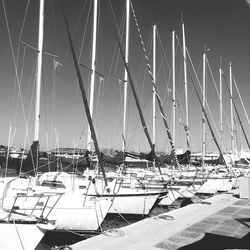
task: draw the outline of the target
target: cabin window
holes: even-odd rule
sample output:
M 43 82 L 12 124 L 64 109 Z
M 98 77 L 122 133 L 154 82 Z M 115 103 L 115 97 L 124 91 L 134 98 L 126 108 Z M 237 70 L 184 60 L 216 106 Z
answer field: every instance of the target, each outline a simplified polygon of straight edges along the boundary
M 65 188 L 65 185 L 60 181 L 50 181 L 46 180 L 42 182 L 41 186 L 51 187 L 56 188 Z

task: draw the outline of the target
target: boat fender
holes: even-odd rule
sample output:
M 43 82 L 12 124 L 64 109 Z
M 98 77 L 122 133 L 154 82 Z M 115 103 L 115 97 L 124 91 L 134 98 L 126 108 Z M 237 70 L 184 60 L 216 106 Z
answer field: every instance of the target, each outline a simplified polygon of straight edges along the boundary
M 56 221 L 54 220 L 49 220 L 42 217 L 41 217 L 36 224 L 36 225 L 41 231 L 46 233 L 47 231 L 51 231 L 56 229 L 57 225 L 56 226 Z

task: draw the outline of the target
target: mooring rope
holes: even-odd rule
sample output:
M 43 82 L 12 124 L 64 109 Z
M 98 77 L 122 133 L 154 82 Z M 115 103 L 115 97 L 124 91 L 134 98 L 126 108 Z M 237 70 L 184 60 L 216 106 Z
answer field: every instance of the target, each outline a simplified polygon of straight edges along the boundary
M 14 225 L 19 239 L 23 250 L 25 250 L 25 248 L 22 242 L 21 237 L 19 233 L 18 229 L 15 223 L 15 220 L 13 220 L 13 223 Z

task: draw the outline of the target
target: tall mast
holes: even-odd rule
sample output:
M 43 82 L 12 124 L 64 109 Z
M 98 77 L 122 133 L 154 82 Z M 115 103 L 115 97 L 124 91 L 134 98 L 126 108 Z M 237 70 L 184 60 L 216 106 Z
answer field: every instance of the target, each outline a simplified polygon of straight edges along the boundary
M 230 110 L 231 126 L 231 149 L 233 155 L 235 150 L 234 147 L 234 125 L 233 108 L 233 96 L 232 79 L 232 64 L 233 63 L 229 62 L 229 83 L 230 87 L 229 85 L 230 91 Z
M 152 142 L 155 149 L 156 137 L 155 133 L 156 129 L 156 97 L 155 86 L 153 86 L 153 135 Z M 153 24 L 153 76 L 155 83 L 156 81 L 156 32 L 157 28 L 156 24 Z
M 173 137 L 173 144 L 175 144 L 175 122 L 176 112 L 176 108 L 175 91 L 175 31 L 172 31 L 172 73 L 173 87 L 172 91 L 173 97 L 172 95 L 173 99 L 173 116 L 172 121 Z
M 90 92 L 89 107 L 90 111 L 91 119 L 93 115 L 94 91 L 95 85 L 96 62 L 96 49 L 97 31 L 97 14 L 98 0 L 94 0 L 93 13 L 93 24 L 92 43 L 92 50 L 91 69 L 91 73 Z M 91 133 L 89 125 L 88 126 L 88 133 L 87 146 L 88 150 L 91 150 L 92 145 Z
M 209 120 L 209 118 L 204 107 L 202 103 L 202 100 L 200 96 L 197 88 L 196 88 L 194 80 L 191 72 L 189 68 L 188 69 L 189 75 L 196 94 L 199 102 L 201 106 L 203 114 L 204 114 L 206 121 L 206 122 L 211 133 L 212 139 L 213 139 L 215 143 L 217 148 L 218 148 L 220 155 L 221 158 L 219 159 L 221 163 L 225 163 L 221 148 L 220 147 L 215 135 L 215 134 L 212 128 L 211 124 Z M 191 62 L 192 62 L 192 61 L 190 55 L 187 50 L 188 56 L 189 58 Z M 193 64 L 193 62 L 192 65 L 192 69 L 195 71 Z M 195 74 L 198 81 L 199 81 L 197 76 L 196 73 Z
M 203 58 L 203 86 L 202 91 L 203 89 L 202 101 L 202 105 L 204 110 L 205 110 L 206 96 L 206 46 L 204 47 Z M 206 141 L 205 121 L 205 115 L 203 111 L 202 124 L 202 166 L 204 166 L 204 161 L 206 149 L 205 145 Z
M 123 151 L 127 150 L 126 149 L 126 129 L 127 111 L 127 85 L 128 77 L 126 68 L 125 67 L 124 78 L 124 100 L 123 123 L 123 132 L 122 136 L 123 142 Z M 130 0 L 126 0 L 126 35 L 125 54 L 125 59 L 126 63 L 128 63 L 129 53 L 129 37 L 130 19 Z
M 220 92 L 219 95 L 220 111 L 220 140 L 223 145 L 223 109 L 222 94 L 222 71 L 221 64 L 220 62 L 219 73 L 219 88 Z
M 244 128 L 240 117 L 239 114 L 238 109 L 237 111 L 236 105 L 233 99 L 232 100 L 235 112 L 237 117 L 242 130 L 244 136 L 249 149 L 250 151 L 250 144 L 249 142 Z M 223 77 L 227 88 L 229 92 L 230 97 L 231 96 L 230 91 L 230 89 L 228 85 L 224 74 L 223 73 Z M 234 79 L 233 76 L 232 78 Z
M 109 0 L 104 1 L 106 2 L 110 16 L 112 24 L 118 44 L 121 54 L 122 59 L 126 68 L 128 75 L 128 77 L 131 87 L 135 100 L 140 118 L 143 128 L 151 149 L 151 151 L 154 155 L 154 147 L 147 129 L 145 121 L 139 102 L 138 98 L 136 94 L 135 88 L 129 66 L 130 65 L 126 64 L 125 59 L 123 48 L 119 34 L 111 4 Z M 174 155 L 174 160 L 175 166 L 180 167 L 175 151 L 175 148 L 173 143 L 172 138 L 163 108 L 159 95 L 156 92 L 156 98 L 158 102 L 161 114 L 171 146 L 173 157 Z M 143 42 L 141 34 L 140 35 L 141 45 L 142 45 L 146 62 L 146 63 L 149 75 L 150 73 L 151 82 L 153 86 L 155 85 L 148 58 L 146 54 L 146 50 Z M 135 18 L 136 26 L 137 26 L 137 30 L 140 31 L 139 28 L 138 23 L 136 18 Z M 131 9 L 134 16 L 135 17 L 135 15 L 134 10 L 132 5 L 131 4 Z M 159 165 L 158 166 L 159 170 L 159 171 L 161 175 L 161 171 Z
M 35 115 L 35 121 L 34 138 L 34 142 L 38 142 L 39 140 L 39 135 L 40 115 L 40 103 L 41 89 L 41 85 L 42 65 L 43 46 L 44 26 L 44 0 L 40 0 L 39 15 L 39 25 L 38 44 L 38 48 L 37 67 L 36 86 Z
M 182 20 L 182 26 L 183 44 L 183 53 L 184 65 L 183 63 L 184 69 L 184 79 L 185 97 L 185 104 L 186 122 L 185 126 L 186 136 L 187 144 L 187 148 L 190 149 L 189 134 L 189 123 L 188 106 L 188 97 L 187 80 L 187 71 L 186 54 L 186 49 L 185 32 L 184 23 Z
M 69 41 L 74 64 L 78 79 L 79 86 L 81 91 L 83 101 L 87 118 L 91 133 L 91 136 L 93 140 L 100 167 L 104 178 L 105 187 L 106 187 L 109 192 L 106 176 L 103 165 L 103 161 L 101 156 L 101 152 L 100 152 L 96 134 L 95 131 L 92 120 L 88 103 L 86 93 L 84 87 L 84 86 L 80 72 L 79 65 L 77 60 L 73 43 L 69 29 L 69 27 L 63 4 L 61 1 L 61 6 L 63 14 L 68 37 Z

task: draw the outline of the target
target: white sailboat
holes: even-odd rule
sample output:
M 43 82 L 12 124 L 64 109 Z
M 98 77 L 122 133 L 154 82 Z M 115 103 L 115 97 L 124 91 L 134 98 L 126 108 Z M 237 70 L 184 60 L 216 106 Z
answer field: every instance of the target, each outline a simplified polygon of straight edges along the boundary
M 2 209 L 6 209 L 11 210 L 14 203 L 14 212 L 29 215 L 31 212 L 33 216 L 40 217 L 38 216 L 43 209 L 42 205 L 46 204 L 46 208 L 44 208 L 43 215 L 49 220 L 56 221 L 56 227 L 52 230 L 61 231 L 67 230 L 80 232 L 83 231 L 96 231 L 101 225 L 110 207 L 111 203 L 110 199 L 101 197 L 94 198 L 87 195 L 80 188 L 76 189 L 77 186 L 63 184 L 63 182 L 54 180 L 50 182 L 47 176 L 45 181 L 43 177 L 42 179 L 7 178 L 3 191 L 2 200 Z M 46 196 L 50 196 L 48 200 L 44 200 Z M 52 172 L 56 175 L 61 175 L 57 172 Z M 70 176 L 71 180 L 72 182 L 72 176 Z
M 11 197 L 15 199 L 14 200 L 11 205 L 9 209 L 4 206 L 5 195 L 4 191 L 10 180 L 11 182 L 11 178 L 0 178 L 0 184 L 1 188 L 0 193 L 1 208 L 0 209 L 0 229 L 1 233 L 0 242 L 1 249 L 10 249 L 21 250 L 25 249 L 30 250 L 35 249 L 35 248 L 41 240 L 47 230 L 54 229 L 56 225 L 48 220 L 43 220 L 43 214 L 44 204 L 43 208 L 37 216 L 34 216 L 30 214 L 22 214 L 16 213 L 15 208 L 15 202 L 20 199 L 36 199 L 38 198 L 33 196 L 31 197 L 26 196 L 18 197 L 20 196 Z M 43 5 L 44 1 L 42 0 L 40 2 L 40 15 L 43 11 Z
M 73 195 L 71 189 L 75 195 L 78 194 L 83 196 L 86 195 L 86 200 L 101 200 L 104 204 L 99 206 L 103 210 L 100 215 L 107 211 L 108 213 L 113 214 L 136 215 L 145 216 L 149 214 L 152 209 L 159 201 L 161 196 L 165 196 L 167 192 L 162 186 L 158 189 L 147 187 L 147 185 L 139 185 L 139 179 L 135 177 L 121 175 L 113 173 L 107 176 L 109 189 L 106 189 L 103 177 L 95 173 L 91 174 L 87 174 L 84 176 L 75 175 L 63 172 L 49 172 L 41 175 L 37 180 L 37 183 L 43 191 L 46 186 L 48 193 L 55 191 L 59 192 L 64 192 L 69 195 Z M 108 201 L 106 207 L 104 201 L 107 200 L 112 200 L 112 204 L 108 206 Z
M 28 180 L 26 183 L 26 188 L 22 183 L 22 188 L 36 195 L 48 193 L 61 193 L 62 195 L 60 199 L 56 204 L 48 216 L 49 219 L 57 220 L 57 226 L 56 230 L 91 231 L 96 230 L 100 226 L 108 211 L 117 213 L 147 215 L 157 201 L 161 192 L 153 190 L 136 189 L 133 187 L 122 187 L 122 182 L 120 177 L 109 184 L 108 189 L 105 177 L 103 178 L 91 178 L 96 180 L 95 184 L 82 176 L 82 177 L 62 172 L 48 172 L 41 175 L 36 175 L 31 184 Z M 85 105 L 85 110 L 88 110 L 88 114 L 91 121 L 91 112 L 89 112 L 88 105 Z M 9 191 L 15 193 L 14 185 L 9 187 Z M 99 151 L 95 137 L 94 144 Z M 93 129 L 93 127 L 90 134 L 93 140 Z M 109 210 L 112 201 L 113 210 Z M 161 193 L 165 194 L 166 190 Z M 95 189 L 97 185 L 99 189 Z M 17 179 L 13 183 L 18 181 Z M 119 191 L 117 192 L 117 186 Z
M 42 62 L 43 48 L 44 0 L 40 0 L 39 21 L 38 53 L 37 64 L 36 98 L 35 111 L 35 124 L 34 139 L 30 153 L 30 162 L 33 162 L 34 166 L 34 171 L 35 177 L 29 178 L 19 178 L 7 179 L 3 177 L 1 181 L 6 184 L 2 186 L 3 197 L 2 204 L 2 209 L 11 209 L 14 201 L 15 205 L 14 209 L 16 213 L 29 214 L 32 210 L 32 215 L 37 216 L 41 211 L 41 206 L 36 205 L 37 200 L 32 197 L 41 197 L 45 195 L 51 195 L 50 199 L 46 202 L 47 206 L 44 210 L 44 214 L 48 220 L 52 220 L 57 222 L 54 230 L 60 231 L 64 230 L 81 231 L 94 231 L 98 229 L 103 221 L 108 211 L 111 204 L 111 199 L 99 197 L 94 198 L 86 195 L 86 192 L 79 192 L 79 190 L 67 189 L 63 189 L 53 184 L 49 187 L 41 185 L 39 186 L 36 182 L 38 177 L 37 173 L 39 158 L 39 133 L 40 111 L 40 100 L 41 82 Z M 25 198 L 16 200 L 16 196 L 25 195 Z M 45 201 L 40 200 L 39 203 L 45 203 Z M 57 199 L 59 193 L 61 199 Z
M 34 250 L 41 240 L 46 232 L 46 231 L 39 227 L 38 220 L 36 217 L 26 216 L 28 215 L 23 215 L 7 212 L 0 208 L 0 228 L 1 236 L 0 241 L 1 249 L 20 250 L 26 249 L 29 250 Z
M 0 243 L 1 249 L 24 250 L 22 249 L 33 250 L 37 246 L 47 231 L 53 230 L 57 227 L 55 221 L 50 221 L 45 214 L 45 210 L 51 212 L 55 204 L 56 199 L 51 203 L 50 207 L 46 206 L 48 205 L 47 201 L 51 198 L 51 194 L 47 195 L 37 196 L 32 195 L 30 196 L 25 193 L 16 193 L 10 196 L 7 194 L 6 189 L 13 180 L 16 179 L 20 180 L 19 178 L 8 177 L 4 178 L 1 178 L 0 182 L 1 190 L 4 190 L 0 195 L 1 208 L 0 209 L 0 233 L 1 231 Z M 32 201 L 32 206 L 26 211 L 27 200 L 30 204 Z M 25 211 L 20 210 L 21 204 L 25 204 Z M 39 208 L 39 213 L 33 213 L 35 208 Z M 58 195 L 55 196 L 58 200 L 61 196 L 57 194 Z M 21 183 L 21 188 L 23 188 L 23 183 Z M 20 189 L 17 185 L 16 190 Z
M 91 183 L 88 190 L 88 194 L 94 197 L 98 196 L 111 198 L 113 201 L 109 213 L 129 214 L 140 215 L 144 216 L 148 214 L 152 210 L 153 206 L 157 203 L 159 196 L 163 193 L 167 193 L 163 189 L 162 193 L 158 191 L 147 189 L 137 188 L 132 184 L 125 187 L 126 179 L 123 175 L 118 175 L 114 174 L 112 177 L 112 181 L 108 183 L 109 189 L 108 191 L 105 187 L 104 180 L 98 176 L 93 176 L 92 178 L 94 183 Z M 127 99 L 127 83 L 129 76 L 128 77 L 129 72 L 125 66 L 124 87 L 124 103 L 123 136 L 123 150 L 125 150 L 126 119 Z M 130 5 L 130 0 L 126 0 L 126 47 L 124 59 L 127 65 L 128 61 L 129 39 Z M 97 34 L 93 34 L 93 38 L 95 38 Z M 137 180 L 132 177 L 133 182 Z M 94 68 L 92 68 L 92 73 L 94 72 Z M 96 24 L 96 20 L 92 23 Z M 93 45 L 93 49 L 95 49 L 95 45 Z M 91 95 L 89 100 L 92 100 Z M 90 109 L 93 108 L 91 104 Z M 94 28 L 94 29 L 96 33 L 96 28 Z

